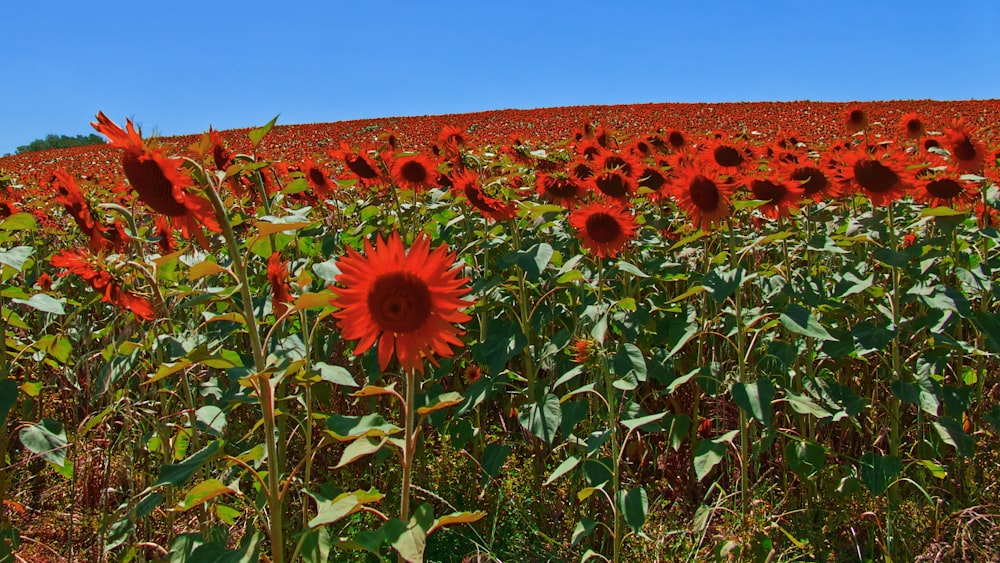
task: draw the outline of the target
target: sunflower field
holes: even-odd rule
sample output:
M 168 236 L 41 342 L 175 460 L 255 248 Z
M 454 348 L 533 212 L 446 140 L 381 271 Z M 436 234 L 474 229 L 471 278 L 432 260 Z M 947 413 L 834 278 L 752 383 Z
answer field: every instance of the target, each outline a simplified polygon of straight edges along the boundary
M 925 102 L 664 104 L 559 108 L 299 125 L 280 125 L 157 139 L 98 111 L 92 125 L 108 144 L 0 157 L 0 562 L 31 561 L 670 561 L 979 561 L 1000 558 L 1000 284 L 1000 101 Z

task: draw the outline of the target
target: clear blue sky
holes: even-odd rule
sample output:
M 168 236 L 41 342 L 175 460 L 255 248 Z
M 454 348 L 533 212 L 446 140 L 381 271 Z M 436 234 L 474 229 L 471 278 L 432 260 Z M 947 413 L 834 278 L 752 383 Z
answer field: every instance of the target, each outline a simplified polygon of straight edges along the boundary
M 625 103 L 817 100 L 980 99 L 1000 97 L 1000 3 L 993 0 L 908 1 L 848 0 L 726 1 L 500 1 L 180 0 L 172 2 L 105 0 L 4 0 L 0 20 L 0 156 L 47 134 L 88 135 L 98 109 L 119 123 L 132 116 L 148 132 L 170 135 L 261 125 L 278 113 L 280 125 L 378 117 L 459 113 L 494 109 Z

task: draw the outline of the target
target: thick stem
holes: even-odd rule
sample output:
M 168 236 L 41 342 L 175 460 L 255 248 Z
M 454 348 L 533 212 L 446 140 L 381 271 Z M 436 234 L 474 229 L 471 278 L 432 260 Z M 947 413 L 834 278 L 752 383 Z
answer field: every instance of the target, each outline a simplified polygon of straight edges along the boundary
M 406 383 L 404 413 L 404 442 L 402 454 L 403 458 L 402 467 L 402 480 L 400 496 L 400 520 L 405 523 L 409 523 L 410 511 L 410 493 L 415 443 L 415 398 L 416 376 L 415 370 L 410 369 L 405 372 Z M 404 563 L 403 556 L 399 555 L 399 562 Z

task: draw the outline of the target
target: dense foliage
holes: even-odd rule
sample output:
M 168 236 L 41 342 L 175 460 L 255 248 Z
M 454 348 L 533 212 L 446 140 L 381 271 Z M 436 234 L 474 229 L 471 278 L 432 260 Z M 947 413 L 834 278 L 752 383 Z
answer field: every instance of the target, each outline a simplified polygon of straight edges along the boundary
M 570 108 L 261 128 L 156 140 L 99 113 L 94 125 L 109 144 L 0 158 L 0 302 L 4 337 L 0 350 L 0 560 L 22 554 L 118 560 L 437 560 L 894 560 L 994 557 L 997 449 L 1000 432 L 1000 285 L 998 102 L 904 102 L 677 105 Z
M 49 134 L 43 139 L 37 139 L 26 145 L 18 146 L 16 150 L 17 154 L 46 150 L 104 144 L 104 139 L 100 136 L 95 134 L 71 136 Z

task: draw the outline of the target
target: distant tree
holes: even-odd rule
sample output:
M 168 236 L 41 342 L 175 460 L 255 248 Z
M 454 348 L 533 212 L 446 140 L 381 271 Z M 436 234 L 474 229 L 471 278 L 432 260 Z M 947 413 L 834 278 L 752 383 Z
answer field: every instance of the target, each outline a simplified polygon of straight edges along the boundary
M 18 154 L 57 148 L 64 148 L 89 145 L 104 144 L 104 139 L 97 134 L 70 136 L 49 134 L 43 139 L 38 139 L 26 145 L 17 147 L 16 152 Z

